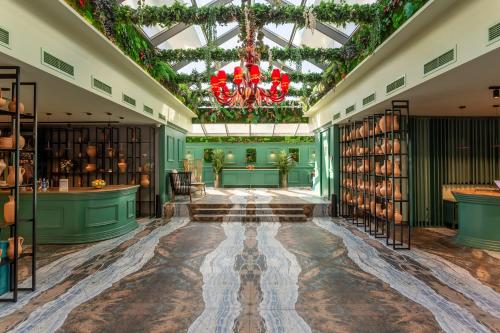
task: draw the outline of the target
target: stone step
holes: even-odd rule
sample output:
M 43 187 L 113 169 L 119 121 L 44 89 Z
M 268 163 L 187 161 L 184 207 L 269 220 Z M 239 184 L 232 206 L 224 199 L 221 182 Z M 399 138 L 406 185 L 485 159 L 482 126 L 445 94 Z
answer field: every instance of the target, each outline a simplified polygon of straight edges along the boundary
M 273 215 L 269 214 L 265 215 L 257 215 L 235 214 L 224 214 L 220 215 L 206 214 L 194 214 L 192 217 L 193 221 L 206 222 L 305 222 L 309 219 L 303 214 L 279 214 Z
M 303 214 L 304 212 L 303 208 L 236 208 L 193 208 L 193 214 L 212 215 L 238 214 L 241 215 L 272 215 L 276 214 L 280 215 L 295 214 Z

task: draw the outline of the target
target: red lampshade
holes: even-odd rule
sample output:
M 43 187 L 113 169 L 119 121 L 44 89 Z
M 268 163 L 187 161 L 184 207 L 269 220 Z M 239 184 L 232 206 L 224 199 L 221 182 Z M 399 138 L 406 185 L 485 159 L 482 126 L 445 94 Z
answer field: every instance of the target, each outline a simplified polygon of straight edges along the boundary
M 272 70 L 271 76 L 272 84 L 273 86 L 277 86 L 279 83 L 281 75 L 279 69 L 276 68 Z
M 234 73 L 233 81 L 236 85 L 240 85 L 242 83 L 243 79 L 243 71 L 241 67 L 237 66 L 236 68 L 235 66 Z
M 219 82 L 219 86 L 225 85 L 225 84 L 227 80 L 227 76 L 224 70 L 219 70 L 217 74 L 217 77 Z
M 260 70 L 258 66 L 256 65 L 252 65 L 250 68 L 250 81 L 254 84 L 258 84 L 260 80 Z
M 218 95 L 219 93 L 219 81 L 217 77 L 215 76 L 211 76 L 210 81 L 212 92 L 215 94 L 213 95 Z
M 287 92 L 289 87 L 289 83 L 290 83 L 288 74 L 283 74 L 281 77 L 281 85 L 282 91 L 286 93 Z

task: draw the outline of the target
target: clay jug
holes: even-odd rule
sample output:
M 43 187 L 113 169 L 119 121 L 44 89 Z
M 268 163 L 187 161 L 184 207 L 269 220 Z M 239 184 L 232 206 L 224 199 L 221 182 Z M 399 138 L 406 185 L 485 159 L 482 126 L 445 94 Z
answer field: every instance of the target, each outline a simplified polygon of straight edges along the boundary
M 92 163 L 90 163 L 85 166 L 85 171 L 88 172 L 92 172 L 96 171 L 97 167 L 96 169 L 96 164 Z
M 96 146 L 92 145 L 88 145 L 86 151 L 88 156 L 92 158 L 95 157 L 96 157 L 97 152 L 96 150 Z
M 7 166 L 5 161 L 3 160 L 5 159 L 0 159 L 0 177 L 1 177 L 3 173 Z
M 357 201 L 358 205 L 359 208 L 360 206 L 360 209 L 363 205 L 363 196 L 360 194 L 358 197 Z
M 362 136 L 367 137 L 369 136 L 369 126 L 368 121 L 364 121 L 362 128 Z
M 141 175 L 140 185 L 144 188 L 145 188 L 149 187 L 150 183 L 149 176 L 147 175 Z
M 380 155 L 383 154 L 382 150 L 380 146 L 381 145 L 376 145 L 374 151 L 376 155 Z
M 375 135 L 377 135 L 381 133 L 382 131 L 378 123 L 376 123 L 375 126 Z
M 10 186 L 14 186 L 15 184 L 15 167 L 13 166 L 9 166 L 8 169 L 9 169 L 9 173 L 7 178 L 7 182 L 9 185 Z M 23 177 L 25 173 L 25 169 L 23 167 L 19 167 L 18 173 L 19 177 L 19 184 L 22 184 L 23 180 Z
M 396 224 L 401 224 L 402 222 L 402 215 L 399 210 L 400 209 L 396 208 L 394 214 L 395 225 Z
M 395 138 L 393 141 L 393 150 L 394 154 L 399 154 L 401 150 L 401 146 L 400 141 L 398 138 Z
M 392 118 L 393 118 L 392 126 L 394 131 L 398 131 L 400 127 L 399 123 L 398 118 L 395 114 Z
M 19 138 L 19 149 L 23 149 L 25 145 L 25 141 L 24 137 L 20 135 Z M 13 133 L 13 135 L 11 135 L 12 141 L 12 148 L 15 148 L 16 144 L 16 137 Z
M 9 225 L 14 223 L 15 221 L 15 203 L 14 196 L 10 195 L 9 196 L 9 201 L 4 204 L 4 220 L 5 224 Z
M 370 203 L 370 211 L 372 215 L 376 215 L 376 204 L 374 200 L 373 199 Z
M 389 140 L 384 139 L 381 147 L 383 155 L 384 154 L 390 154 L 391 152 L 391 144 Z
M 385 174 L 389 176 L 392 174 L 392 164 L 390 160 L 386 160 L 382 166 L 381 169 L 382 174 Z
M 375 169 L 375 173 L 376 175 L 380 175 L 382 174 L 381 165 L 380 167 L 380 163 L 378 160 L 376 163 Z
M 395 161 L 394 164 L 394 176 L 399 177 L 401 176 L 400 162 L 399 161 Z
M 118 166 L 120 173 L 125 173 L 127 169 L 127 164 L 124 159 L 122 159 L 118 162 Z
M 7 100 L 2 97 L 2 92 L 0 88 L 0 107 L 5 107 L 3 106 L 7 105 Z
M 16 112 L 16 97 L 14 97 L 10 103 L 9 102 L 8 108 L 10 112 Z M 20 102 L 19 103 L 19 113 L 24 113 L 24 104 Z
M 396 183 L 395 186 L 394 198 L 396 201 L 400 201 L 402 199 L 401 186 L 399 183 Z
M 12 237 L 8 239 L 8 241 L 9 243 L 7 251 L 7 257 L 11 260 L 15 259 L 14 258 L 14 237 Z M 24 242 L 24 238 L 19 236 L 17 240 L 18 242 L 18 258 L 22 253 L 23 249 L 22 246 Z
M 393 206 L 391 202 L 390 201 L 387 205 L 386 209 L 386 213 L 389 220 L 391 220 L 393 217 L 394 209 L 393 211 Z
M 352 196 L 350 192 L 348 192 L 346 196 L 347 202 L 350 203 L 352 202 Z
M 375 181 L 371 180 L 370 187 L 370 193 L 374 193 L 372 194 L 376 193 L 375 190 L 376 190 Z
M 383 115 L 379 121 L 379 126 L 382 132 L 387 132 L 391 131 L 391 127 L 392 117 L 391 115 L 385 115 L 384 117 Z
M 381 205 L 381 203 L 376 203 L 375 211 L 375 215 L 380 217 L 381 215 L 382 217 L 382 210 L 383 212 Z
M 375 192 L 377 196 L 382 196 L 380 189 L 381 191 L 381 187 L 382 185 L 380 183 L 376 185 L 376 190 Z

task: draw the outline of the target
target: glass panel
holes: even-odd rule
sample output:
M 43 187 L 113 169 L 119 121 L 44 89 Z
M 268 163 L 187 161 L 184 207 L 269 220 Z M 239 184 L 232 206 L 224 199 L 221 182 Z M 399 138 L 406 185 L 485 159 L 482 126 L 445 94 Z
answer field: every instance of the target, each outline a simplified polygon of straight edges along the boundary
M 200 124 L 192 124 L 191 136 L 192 135 L 204 135 L 204 133 Z
M 271 135 L 273 134 L 274 124 L 251 124 L 251 134 L 254 135 Z
M 226 125 L 227 127 L 228 135 L 249 135 L 250 131 L 250 126 L 247 124 L 228 124 Z
M 226 129 L 225 124 L 206 124 L 204 125 L 207 135 L 218 134 L 222 134 L 226 135 Z
M 276 124 L 274 132 L 274 135 L 295 135 L 295 132 L 297 128 L 298 124 Z
M 309 125 L 310 124 L 304 123 L 303 124 L 299 124 L 297 131 L 297 135 L 312 135 Z

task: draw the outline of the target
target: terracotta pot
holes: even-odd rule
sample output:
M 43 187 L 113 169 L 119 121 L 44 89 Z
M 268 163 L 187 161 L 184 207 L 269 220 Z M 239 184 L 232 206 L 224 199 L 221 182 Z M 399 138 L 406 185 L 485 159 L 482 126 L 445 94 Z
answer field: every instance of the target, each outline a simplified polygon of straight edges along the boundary
M 387 205 L 386 210 L 387 217 L 390 221 L 393 217 L 394 212 L 392 203 L 389 202 Z
M 127 164 L 124 159 L 122 159 L 118 162 L 118 166 L 120 173 L 125 173 L 127 169 Z
M 10 112 L 16 112 L 16 97 L 14 97 L 10 103 L 9 102 L 8 108 Z M 19 103 L 19 113 L 24 113 L 24 104 L 20 102 Z
M 371 180 L 370 187 L 369 191 L 371 192 L 369 193 L 375 193 L 376 188 L 375 183 L 375 181 Z
M 370 203 L 370 211 L 372 215 L 376 215 L 376 203 L 373 199 Z
M 149 187 L 150 183 L 149 176 L 147 175 L 141 175 L 140 185 L 144 188 L 145 188 Z
M 25 141 L 24 137 L 20 135 L 19 140 L 19 149 L 23 149 L 25 145 Z M 14 134 L 12 136 L 11 134 L 12 144 L 12 148 L 15 148 L 16 144 L 16 138 Z
M 378 184 L 377 183 L 375 192 L 377 196 L 382 196 L 381 192 L 380 192 L 382 184 Z
M 357 199 L 358 207 L 362 207 L 363 205 L 363 196 L 360 194 Z
M 392 146 L 393 144 L 393 150 L 394 154 L 399 154 L 401 150 L 401 147 L 400 140 L 397 138 L 396 137 L 393 141 Z
M 382 144 L 381 149 L 383 154 L 390 154 L 391 152 L 391 144 L 390 140 L 388 140 L 384 139 Z
M 382 210 L 383 212 L 381 205 L 381 203 L 376 203 L 375 211 L 375 215 L 380 217 L 381 215 L 382 217 Z
M 392 173 L 392 162 L 390 160 L 386 160 L 382 166 L 381 169 L 382 174 L 390 176 Z
M 381 165 L 380 167 L 380 163 L 378 160 L 376 163 L 375 169 L 375 173 L 376 175 L 380 175 L 382 174 Z
M 92 158 L 95 157 L 96 157 L 97 152 L 96 147 L 95 145 L 88 145 L 86 151 L 88 156 Z
M 14 258 L 14 237 L 12 237 L 8 239 L 8 241 L 9 243 L 7 251 L 7 257 L 11 260 L 15 259 Z M 22 254 L 23 250 L 22 246 L 24 242 L 24 238 L 19 236 L 17 239 L 18 247 L 18 254 L 17 252 L 18 257 Z
M 92 163 L 88 163 L 85 167 L 85 171 L 88 172 L 95 172 L 96 170 L 96 164 Z
M 13 147 L 12 137 L 0 137 L 0 148 L 5 149 L 9 149 Z
M 394 176 L 399 177 L 401 176 L 400 162 L 399 161 L 395 161 L 394 164 Z
M 376 145 L 375 148 L 375 153 L 376 155 L 380 155 L 384 153 L 383 152 L 382 149 L 380 145 Z
M 370 132 L 369 130 L 369 126 L 368 121 L 364 121 L 362 127 L 362 136 L 364 137 L 368 137 Z
M 394 115 L 393 118 L 393 122 L 392 126 L 394 130 L 394 131 L 398 131 L 400 127 L 398 119 L 398 116 Z
M 10 195 L 9 196 L 9 201 L 4 204 L 4 220 L 5 224 L 9 225 L 15 223 L 15 203 L 14 196 Z
M 395 225 L 396 224 L 401 224 L 403 219 L 401 214 L 398 208 L 396 208 L 394 214 Z
M 0 159 L 0 178 L 7 166 L 5 161 L 3 160 L 5 159 Z
M 388 114 L 389 115 L 382 116 L 380 120 L 379 121 L 379 126 L 382 132 L 387 132 L 391 131 L 391 128 L 392 116 Z
M 396 183 L 395 186 L 394 199 L 399 201 L 400 200 L 402 199 L 401 186 L 399 183 Z
M 375 135 L 377 135 L 381 133 L 382 131 L 378 123 L 376 123 L 375 126 Z
M 346 201 L 349 203 L 353 202 L 352 201 L 352 196 L 350 192 L 347 192 L 346 197 Z
M 3 106 L 7 105 L 7 100 L 3 98 L 1 88 L 0 90 L 0 107 L 5 107 Z
M 9 166 L 8 169 L 9 171 L 7 179 L 7 184 L 8 182 L 9 186 L 14 186 L 15 184 L 15 167 L 13 166 Z M 25 173 L 25 169 L 23 167 L 19 167 L 18 174 L 19 185 L 20 183 L 21 185 L 23 181 L 23 177 Z

